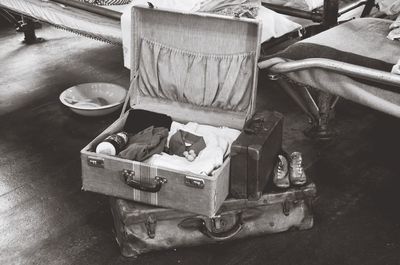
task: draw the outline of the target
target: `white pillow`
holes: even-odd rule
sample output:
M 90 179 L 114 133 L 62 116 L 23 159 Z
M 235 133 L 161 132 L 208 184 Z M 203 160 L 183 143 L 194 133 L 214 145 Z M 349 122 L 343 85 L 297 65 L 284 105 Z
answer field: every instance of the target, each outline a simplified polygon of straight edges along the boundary
M 301 29 L 301 25 L 290 20 L 283 15 L 275 12 L 262 6 L 258 10 L 257 20 L 258 18 L 262 23 L 262 28 L 261 43 L 269 40 L 272 38 L 277 38 L 286 34 L 287 33 Z
M 379 0 L 375 1 L 377 2 L 379 6 L 379 10 L 384 13 L 388 15 L 395 15 L 399 13 L 400 13 L 400 0 Z
M 272 4 L 285 6 L 294 8 L 298 9 L 311 11 L 312 10 L 320 7 L 324 5 L 324 0 L 262 0 L 262 2 Z

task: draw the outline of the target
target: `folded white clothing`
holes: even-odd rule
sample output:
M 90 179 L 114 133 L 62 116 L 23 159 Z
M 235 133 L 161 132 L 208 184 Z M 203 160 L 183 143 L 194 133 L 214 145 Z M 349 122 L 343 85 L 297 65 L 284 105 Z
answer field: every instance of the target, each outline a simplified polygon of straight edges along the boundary
M 211 148 L 205 151 L 203 150 L 197 158 L 192 162 L 188 161 L 186 158 L 174 155 L 170 155 L 165 153 L 157 154 L 154 155 L 144 162 L 150 165 L 158 167 L 162 167 L 174 170 L 186 172 L 190 172 L 195 174 L 206 175 L 210 175 L 213 170 L 221 166 L 224 161 L 217 158 L 222 158 L 223 154 L 221 149 L 217 148 Z
M 149 165 L 167 168 L 180 171 L 186 171 L 197 174 L 210 175 L 214 170 L 222 165 L 225 157 L 230 154 L 230 148 L 234 140 L 239 136 L 240 132 L 239 130 L 233 129 L 226 127 L 215 127 L 207 125 L 202 125 L 192 122 L 186 124 L 182 124 L 174 121 L 172 122 L 170 131 L 167 142 L 167 146 L 172 135 L 173 135 L 179 130 L 183 130 L 199 136 L 202 136 L 206 144 L 206 146 L 198 155 L 194 161 L 189 162 L 186 158 L 174 155 L 170 155 L 166 153 L 156 154 L 143 162 L 150 164 Z
M 392 29 L 391 29 L 387 36 L 388 39 L 393 40 L 400 40 L 400 28 L 394 28 Z
M 400 58 L 397 63 L 394 65 L 393 66 L 391 70 L 391 73 L 394 74 L 395 74 L 399 75 L 400 73 Z
M 225 156 L 229 153 L 230 147 L 234 140 L 239 136 L 240 132 L 239 130 L 233 129 L 226 127 L 216 127 L 208 125 L 202 125 L 194 122 L 190 122 L 186 124 L 181 123 L 173 121 L 171 125 L 170 132 L 167 141 L 167 148 L 169 145 L 169 141 L 172 136 L 179 130 L 187 131 L 198 136 L 202 136 L 204 140 L 207 147 L 216 146 L 221 147 L 224 151 Z
M 389 30 L 390 30 L 387 36 L 388 39 L 393 40 L 399 40 L 400 38 L 400 15 L 398 15 L 395 21 L 391 24 L 390 23 Z M 392 71 L 393 73 L 393 70 Z
M 261 20 L 262 26 L 261 43 L 265 42 L 273 38 L 277 38 L 282 36 L 290 32 L 298 30 L 303 26 L 289 19 L 285 16 L 269 9 L 261 6 L 258 11 L 257 19 Z
M 400 13 L 400 0 L 376 0 L 377 3 L 379 7 L 379 10 L 387 15 L 395 15 L 399 13 Z

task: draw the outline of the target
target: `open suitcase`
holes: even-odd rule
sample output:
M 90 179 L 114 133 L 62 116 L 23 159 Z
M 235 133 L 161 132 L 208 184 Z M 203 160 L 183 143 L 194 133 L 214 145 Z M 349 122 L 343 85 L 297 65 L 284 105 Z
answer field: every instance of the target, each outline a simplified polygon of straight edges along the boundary
M 111 208 L 113 216 L 116 239 L 123 256 L 134 257 L 140 254 L 152 251 L 206 244 L 272 233 L 282 232 L 294 228 L 301 230 L 312 228 L 313 222 L 312 203 L 316 195 L 316 188 L 312 182 L 307 185 L 299 188 L 292 188 L 287 190 L 266 192 L 259 200 L 251 201 L 244 199 L 229 199 L 225 201 L 217 215 L 212 218 L 166 208 L 161 208 L 115 198 L 111 198 Z
M 242 130 L 245 123 L 254 113 L 257 82 L 260 32 L 261 26 L 256 19 L 234 18 L 208 14 L 180 13 L 173 11 L 143 7 L 134 7 L 132 16 L 134 19 L 132 32 L 133 36 L 131 86 L 129 91 L 131 108 L 152 111 L 169 115 L 175 121 L 184 123 L 190 121 L 215 126 L 222 126 Z M 207 216 L 214 216 L 229 193 L 230 157 L 225 158 L 223 165 L 210 176 L 151 166 L 144 163 L 107 155 L 94 153 L 96 145 L 109 135 L 121 131 L 128 116 L 128 111 L 85 147 L 81 151 L 83 189 L 125 199 L 191 212 Z M 127 175 L 133 178 L 134 184 L 125 182 Z

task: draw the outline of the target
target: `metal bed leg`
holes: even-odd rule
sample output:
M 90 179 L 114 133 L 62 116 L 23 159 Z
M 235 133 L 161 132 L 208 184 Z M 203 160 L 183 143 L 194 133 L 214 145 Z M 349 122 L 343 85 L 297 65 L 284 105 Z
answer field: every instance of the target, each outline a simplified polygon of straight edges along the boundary
M 323 13 L 323 17 L 322 24 L 323 28 L 327 29 L 333 27 L 337 25 L 338 20 L 339 4 L 339 0 L 324 0 Z
M 294 101 L 309 118 L 311 126 L 304 132 L 306 136 L 316 140 L 324 141 L 331 140 L 336 134 L 329 124 L 330 120 L 334 118 L 334 108 L 339 98 L 339 97 L 326 92 L 320 91 L 316 91 L 316 101 L 313 97 L 307 87 L 296 83 L 295 87 L 287 80 L 283 78 L 275 78 L 281 88 L 283 88 L 285 91 Z
M 319 113 L 318 118 L 311 128 L 304 134 L 310 137 L 319 140 L 324 140 L 322 141 L 330 140 L 337 134 L 331 127 L 329 123 L 332 118 L 333 120 L 334 114 L 334 108 L 339 98 L 339 97 L 323 91 L 317 91 L 317 104 L 319 109 Z
M 17 28 L 17 32 L 23 32 L 24 34 L 24 39 L 22 42 L 28 45 L 33 44 L 40 43 L 45 41 L 46 40 L 42 38 L 38 38 L 35 33 L 35 29 L 40 28 L 39 24 L 31 19 L 26 17 L 22 16 L 22 20 L 19 22 L 19 26 Z
M 309 110 L 309 108 L 306 103 L 301 96 L 297 93 L 297 89 L 294 89 L 290 83 L 285 80 L 281 78 L 277 78 L 279 79 L 276 79 L 280 87 L 282 87 L 285 91 L 294 101 L 302 110 L 306 113 L 310 120 L 310 123 L 314 123 L 316 118 L 316 115 L 318 115 L 318 110 L 314 111 L 313 110 Z
M 0 9 L 0 15 L 5 18 L 8 22 L 15 25 L 17 33 L 18 32 L 23 32 L 25 37 L 24 38 L 23 43 L 28 44 L 32 44 L 40 42 L 42 42 L 45 40 L 42 38 L 37 38 L 35 34 L 35 29 L 37 29 L 41 27 L 41 25 L 37 22 L 36 22 L 31 19 L 21 16 L 21 20 L 17 20 L 14 16 L 4 9 Z

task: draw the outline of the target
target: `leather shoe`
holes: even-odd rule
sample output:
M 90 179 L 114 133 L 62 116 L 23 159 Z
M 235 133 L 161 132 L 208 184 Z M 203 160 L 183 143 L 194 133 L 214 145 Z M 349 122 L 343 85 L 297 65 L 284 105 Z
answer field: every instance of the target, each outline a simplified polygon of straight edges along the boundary
M 282 155 L 278 155 L 278 160 L 275 166 L 274 170 L 273 181 L 276 186 L 280 188 L 287 188 L 290 186 L 288 170 L 288 162 L 286 158 Z
M 296 186 L 300 186 L 304 185 L 307 181 L 307 179 L 302 163 L 302 154 L 299 152 L 294 152 L 290 155 L 289 174 L 289 178 L 292 185 Z

